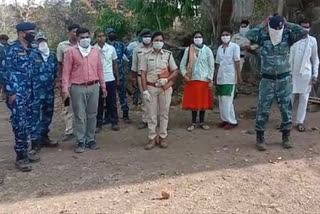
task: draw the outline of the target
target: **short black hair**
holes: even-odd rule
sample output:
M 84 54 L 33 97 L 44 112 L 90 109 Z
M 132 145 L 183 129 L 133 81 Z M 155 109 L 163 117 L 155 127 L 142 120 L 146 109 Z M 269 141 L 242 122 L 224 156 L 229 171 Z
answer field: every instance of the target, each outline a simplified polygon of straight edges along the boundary
M 164 35 L 161 31 L 157 31 L 153 33 L 152 37 L 152 41 L 153 41 L 155 37 L 162 36 L 163 40 L 164 39 Z
M 82 34 L 89 33 L 90 35 L 90 30 L 86 28 L 80 28 L 82 27 L 78 28 L 76 32 L 76 36 L 79 37 L 81 33 Z
M 8 41 L 9 39 L 9 37 L 7 35 L 3 34 L 0 35 L 0 40 L 3 40 Z
M 221 36 L 223 32 L 228 32 L 232 35 L 233 34 L 233 30 L 229 27 L 223 27 L 221 31 Z
M 69 32 L 75 29 L 79 29 L 80 27 L 80 25 L 76 24 L 72 24 L 68 26 L 68 30 Z
M 192 38 L 194 38 L 196 34 L 200 34 L 203 38 L 204 36 L 204 34 L 200 31 L 194 31 L 192 35 Z
M 247 26 L 251 23 L 247 20 L 242 20 L 240 24 L 246 24 Z
M 311 26 L 309 27 L 312 27 L 312 21 L 309 19 L 303 19 L 299 21 L 299 25 L 304 24 L 302 23 L 307 23 Z
M 101 30 L 102 29 L 97 29 L 94 33 L 94 37 L 97 37 L 98 34 L 103 33 L 106 37 L 106 35 L 105 31 Z

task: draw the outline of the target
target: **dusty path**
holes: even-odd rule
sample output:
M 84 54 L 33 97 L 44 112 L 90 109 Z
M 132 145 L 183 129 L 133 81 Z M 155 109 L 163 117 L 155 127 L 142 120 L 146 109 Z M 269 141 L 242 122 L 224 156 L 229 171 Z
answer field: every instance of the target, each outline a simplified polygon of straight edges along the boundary
M 88 151 L 80 155 L 73 153 L 74 142 L 63 143 L 59 148 L 41 150 L 41 162 L 34 165 L 34 170 L 30 173 L 21 173 L 16 170 L 13 163 L 14 158 L 11 129 L 8 123 L 8 113 L 3 103 L 0 103 L 0 184 L 0 214 L 7 214 L 39 214 L 61 213 L 66 214 L 96 214 L 100 213 L 115 214 L 138 214 L 142 213 L 151 214 L 165 213 L 176 214 L 197 214 L 206 213 L 210 214 L 275 213 L 302 214 L 306 213 L 315 214 L 320 213 L 320 133 L 316 130 L 301 134 L 296 131 L 292 132 L 295 149 L 285 150 L 280 147 L 281 135 L 275 128 L 279 121 L 279 111 L 274 108 L 267 137 L 269 151 L 262 153 L 255 151 L 254 146 L 255 137 L 252 133 L 254 121 L 245 117 L 240 120 L 240 127 L 232 131 L 225 131 L 217 128 L 218 116 L 217 112 L 211 112 L 207 118 L 212 127 L 210 131 L 197 130 L 192 133 L 185 132 L 185 128 L 190 119 L 190 114 L 181 110 L 177 107 L 172 107 L 170 126 L 170 145 L 167 150 L 155 149 L 151 151 L 143 151 L 143 145 L 146 140 L 146 131 L 138 131 L 135 124 L 129 125 L 121 124 L 121 131 L 117 133 L 113 132 L 108 128 L 97 137 L 102 149 L 95 151 Z M 236 102 L 237 112 L 241 113 L 255 105 L 256 98 L 251 97 L 241 97 Z M 57 138 L 61 135 L 63 127 L 61 117 L 56 117 L 53 127 L 52 137 Z M 308 114 L 308 128 L 320 127 L 320 113 Z M 169 200 L 158 200 L 163 190 L 171 194 Z M 138 121 L 138 113 L 132 117 Z

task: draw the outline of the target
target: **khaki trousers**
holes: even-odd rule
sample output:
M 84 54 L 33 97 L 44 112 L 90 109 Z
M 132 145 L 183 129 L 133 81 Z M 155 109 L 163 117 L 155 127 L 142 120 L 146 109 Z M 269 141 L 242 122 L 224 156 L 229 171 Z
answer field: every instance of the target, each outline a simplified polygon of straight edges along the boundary
M 97 119 L 96 120 L 97 115 L 99 95 L 99 84 L 95 84 L 91 86 L 72 85 L 70 91 L 71 96 L 75 122 L 74 123 L 74 134 L 78 143 L 89 143 L 95 141 L 95 134 Z
M 148 136 L 149 140 L 151 140 L 155 139 L 158 135 L 162 138 L 166 138 L 168 134 L 167 131 L 168 124 L 169 118 L 169 113 L 171 101 L 172 91 L 173 91 L 172 87 L 171 87 L 165 91 L 164 92 L 162 88 L 152 87 L 154 86 L 148 86 L 148 90 L 151 95 L 151 102 L 147 102 L 148 110 L 148 129 L 149 131 Z M 157 134 L 157 130 L 156 130 L 158 123 L 158 114 L 159 116 L 159 134 Z
M 142 108 L 142 121 L 143 123 L 147 123 L 148 121 L 148 112 L 146 100 L 145 100 L 143 95 L 142 97 L 143 92 L 142 83 L 141 76 L 138 76 L 138 86 L 140 91 L 142 103 L 141 110 Z
M 63 117 L 65 124 L 65 133 L 63 134 L 68 135 L 73 134 L 73 115 L 72 104 L 70 100 L 70 105 L 68 106 L 64 106 L 64 102 L 62 102 L 63 107 L 62 111 Z

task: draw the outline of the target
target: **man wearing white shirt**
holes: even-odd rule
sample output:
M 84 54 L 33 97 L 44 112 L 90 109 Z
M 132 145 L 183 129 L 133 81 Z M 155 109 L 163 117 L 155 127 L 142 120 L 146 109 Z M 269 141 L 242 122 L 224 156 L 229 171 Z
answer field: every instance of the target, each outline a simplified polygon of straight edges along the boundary
M 103 31 L 97 30 L 95 33 L 95 38 L 97 42 L 95 46 L 100 50 L 102 59 L 103 66 L 103 70 L 105 82 L 108 93 L 107 98 L 100 96 L 98 109 L 97 122 L 97 132 L 101 131 L 102 125 L 110 122 L 112 126 L 112 130 L 116 131 L 120 130 L 118 123 L 119 119 L 118 120 L 117 103 L 117 86 L 119 86 L 119 75 L 117 61 L 117 56 L 116 51 L 114 47 L 106 43 L 106 36 Z
M 241 83 L 240 68 L 240 46 L 232 42 L 231 43 L 232 30 L 226 28 L 222 32 L 221 39 L 223 43 L 218 49 L 217 53 L 216 62 L 219 66 L 217 77 L 217 93 L 219 101 L 219 105 L 220 115 L 222 122 L 220 126 L 226 130 L 235 128 L 238 124 L 235 114 L 233 102 L 236 88 L 236 84 Z
M 292 103 L 296 95 L 300 96 L 299 97 L 299 101 L 297 113 L 296 123 L 298 131 L 303 132 L 305 131 L 304 122 L 306 114 L 307 107 L 308 101 L 312 86 L 317 80 L 318 75 L 319 63 L 317 42 L 316 38 L 309 35 L 306 35 L 303 39 L 297 42 L 292 46 L 290 56 L 290 62 L 293 78 L 293 96 Z M 301 26 L 310 32 L 311 26 L 311 21 L 307 20 L 302 20 L 300 23 Z

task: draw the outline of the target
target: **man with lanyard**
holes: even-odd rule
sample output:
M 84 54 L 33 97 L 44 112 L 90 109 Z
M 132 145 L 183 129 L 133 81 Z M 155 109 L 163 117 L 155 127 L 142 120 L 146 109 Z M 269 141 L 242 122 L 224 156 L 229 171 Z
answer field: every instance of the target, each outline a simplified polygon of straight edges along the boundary
M 307 106 L 310 93 L 313 85 L 317 82 L 319 65 L 318 48 L 317 43 L 317 39 L 307 34 L 303 39 L 294 44 L 291 49 L 290 59 L 291 69 L 293 76 L 293 99 L 292 104 L 294 101 L 295 95 L 299 95 L 299 103 L 297 113 L 296 123 L 298 131 L 303 132 L 305 131 L 304 122 L 306 114 Z M 309 32 L 311 29 L 312 22 L 308 20 L 302 20 L 299 24 Z
M 300 26 L 292 23 L 287 23 L 283 17 L 276 14 L 273 16 L 268 18 L 265 26 L 260 25 L 250 30 L 246 35 L 251 42 L 259 45 L 261 50 L 261 69 L 262 77 L 259 88 L 259 100 L 256 121 L 256 130 L 257 132 L 256 147 L 260 152 L 266 150 L 264 135 L 265 127 L 269 117 L 271 106 L 275 98 L 279 106 L 282 118 L 281 130 L 282 134 L 282 146 L 287 149 L 292 148 L 292 145 L 290 141 L 290 131 L 292 127 L 292 104 L 291 100 L 292 92 L 292 79 L 290 71 L 289 59 L 290 47 L 295 43 L 307 35 L 307 31 Z
M 56 53 L 59 66 L 58 69 L 59 69 L 58 74 L 60 78 L 62 73 L 64 57 L 69 48 L 74 46 L 77 45 L 77 40 L 76 31 L 81 27 L 77 24 L 73 24 L 68 27 L 68 32 L 69 39 L 60 43 L 59 42 Z M 63 106 L 63 114 L 65 125 L 65 132 L 62 141 L 68 141 L 72 139 L 73 137 L 73 113 L 72 106 L 70 102 L 70 98 L 69 98 L 64 101 Z
M 52 121 L 54 110 L 54 98 L 55 80 L 57 76 L 58 66 L 56 55 L 49 49 L 46 36 L 44 32 L 40 32 L 36 35 L 35 40 L 38 46 L 38 53 L 35 59 L 35 63 L 33 73 L 34 80 L 33 89 L 34 101 L 33 105 L 32 130 L 31 134 L 32 144 L 32 149 L 39 153 L 41 147 L 54 147 L 58 146 L 58 141 L 52 141 L 49 137 L 49 127 Z
M 129 118 L 129 108 L 127 100 L 127 90 L 126 77 L 126 73 L 123 67 L 123 58 L 127 56 L 125 45 L 121 42 L 117 41 L 117 35 L 116 30 L 112 28 L 108 28 L 106 31 L 107 37 L 108 35 L 108 39 L 107 43 L 115 48 L 117 55 L 118 68 L 120 81 L 119 92 L 119 96 L 120 100 L 121 108 L 123 112 L 123 119 L 125 123 L 131 123 L 131 121 Z
M 15 41 L 5 49 L 1 65 L 1 69 L 3 72 L 3 78 L 7 100 L 7 105 L 11 112 L 11 121 L 13 130 L 15 137 L 15 151 L 17 156 L 16 161 L 16 166 L 20 171 L 25 172 L 31 171 L 33 169 L 29 162 L 34 162 L 39 161 L 39 157 L 33 154 L 28 153 L 28 143 L 31 130 L 32 108 L 34 98 L 33 95 L 33 73 L 35 57 L 37 53 L 31 46 L 34 41 L 36 25 L 28 22 L 24 22 L 17 25 L 16 27 L 18 36 L 18 40 Z
M 152 34 L 151 30 L 145 29 L 139 34 L 142 38 L 142 42 L 139 46 L 134 49 L 132 59 L 132 68 L 131 66 L 132 74 L 132 78 L 134 87 L 138 86 L 141 94 L 143 93 L 143 91 L 141 79 L 141 69 L 140 71 L 142 56 L 152 50 L 152 44 L 151 37 L 152 39 Z M 143 96 L 141 96 L 142 102 L 142 120 L 138 127 L 140 129 L 144 129 L 148 127 L 148 117 L 147 106 L 146 101 Z

